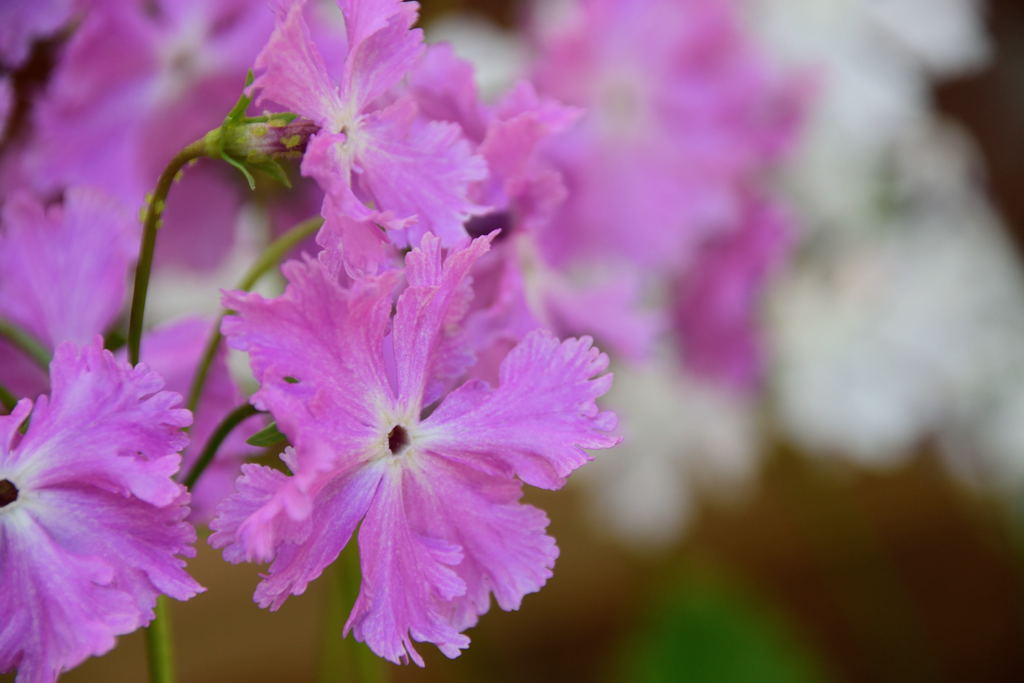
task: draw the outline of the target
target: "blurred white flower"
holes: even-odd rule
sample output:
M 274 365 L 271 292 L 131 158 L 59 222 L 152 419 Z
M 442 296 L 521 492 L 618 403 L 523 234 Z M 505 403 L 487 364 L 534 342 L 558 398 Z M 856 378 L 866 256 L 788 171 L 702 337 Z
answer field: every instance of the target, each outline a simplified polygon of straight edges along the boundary
M 653 549 L 677 541 L 691 517 L 697 491 L 721 498 L 740 494 L 752 477 L 758 461 L 758 427 L 754 400 L 684 375 L 670 353 L 662 353 L 658 360 L 639 366 L 620 365 L 614 369 L 615 382 L 603 405 L 618 413 L 625 441 L 606 457 L 599 457 L 578 474 L 587 491 L 591 509 L 598 524 L 624 542 Z
M 871 218 L 876 199 L 887 180 L 882 168 L 894 143 L 917 128 L 928 125 L 933 115 L 929 91 L 933 81 L 981 67 L 992 52 L 984 30 L 980 0 L 747 0 L 750 29 L 783 61 L 807 70 L 818 87 L 800 149 L 790 175 L 791 184 L 807 220 L 806 230 L 861 229 Z
M 528 57 L 526 49 L 518 35 L 504 30 L 489 20 L 477 15 L 464 13 L 449 13 L 432 22 L 426 29 L 427 40 L 432 43 L 449 42 L 457 56 L 470 62 L 474 65 L 476 83 L 483 98 L 489 99 L 506 90 L 525 74 Z
M 980 407 L 1000 404 L 1005 385 L 1024 386 L 1024 279 L 1014 250 L 983 195 L 973 186 L 969 146 L 952 128 L 923 126 L 893 151 L 888 199 L 878 204 L 874 217 L 865 217 L 858 231 L 815 235 L 806 241 L 799 259 L 773 294 L 770 318 L 775 373 L 773 385 L 782 424 L 802 444 L 813 449 L 845 453 L 871 462 L 892 462 L 927 436 L 943 436 L 950 457 L 962 472 L 984 469 L 976 437 L 995 429 L 1002 443 L 1024 432 L 993 425 L 994 411 Z M 1015 446 L 1024 455 L 1024 437 Z

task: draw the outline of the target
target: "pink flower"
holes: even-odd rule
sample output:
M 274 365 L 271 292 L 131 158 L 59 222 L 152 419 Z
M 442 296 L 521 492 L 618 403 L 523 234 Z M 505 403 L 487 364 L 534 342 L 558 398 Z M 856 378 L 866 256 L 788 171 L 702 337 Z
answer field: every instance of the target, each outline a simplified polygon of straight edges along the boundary
M 136 237 L 138 231 L 133 218 L 122 206 L 103 194 L 87 188 L 68 189 L 63 206 L 45 207 L 29 195 L 18 192 L 4 203 L 0 223 L 0 315 L 21 326 L 36 337 L 51 350 L 64 340 L 83 344 L 107 330 L 122 310 L 128 271 L 137 250 Z M 21 395 L 33 395 L 46 389 L 46 376 L 19 353 L 0 341 L 0 382 Z
M 71 188 L 62 206 L 44 207 L 28 194 L 16 193 L 4 204 L 0 232 L 0 316 L 20 325 L 51 350 L 67 340 L 81 345 L 106 332 L 118 319 L 126 304 L 126 284 L 137 250 L 138 226 L 121 205 L 93 189 Z M 185 395 L 210 332 L 209 322 L 193 317 L 146 332 L 142 341 L 143 359 L 165 378 L 169 389 Z M 193 442 L 184 453 L 186 467 L 191 466 L 219 421 L 243 400 L 227 370 L 223 352 L 214 359 L 191 433 Z M 225 442 L 194 494 L 193 509 L 197 521 L 208 518 L 217 502 L 229 492 L 241 461 L 252 451 L 236 433 Z M 26 355 L 0 340 L 0 383 L 20 395 L 36 395 L 47 390 L 47 376 Z
M 555 146 L 551 155 L 565 174 L 570 192 L 554 236 L 559 240 L 556 251 L 574 258 L 624 256 L 645 268 L 683 268 L 705 239 L 739 224 L 743 201 L 739 183 L 749 181 L 772 165 L 793 137 L 803 99 L 797 83 L 776 73 L 772 65 L 753 50 L 741 28 L 734 4 L 715 0 L 579 0 L 563 21 L 539 23 L 535 31 L 539 48 L 534 77 L 540 92 L 588 109 L 584 122 Z
M 807 93 L 803 79 L 782 73 L 757 51 L 743 31 L 735 5 L 715 0 L 577 0 L 561 4 L 561 16 L 540 12 L 532 30 L 538 47 L 533 79 L 541 93 L 587 109 L 579 125 L 547 142 L 545 159 L 561 172 L 568 192 L 553 218 L 539 228 L 534 249 L 537 274 L 527 286 L 541 318 L 562 334 L 576 334 L 581 328 L 594 334 L 604 347 L 633 360 L 645 358 L 672 317 L 685 347 L 684 358 L 697 371 L 736 386 L 752 386 L 759 373 L 760 358 L 755 315 L 769 263 L 780 260 L 783 240 L 762 239 L 768 222 L 749 197 L 764 194 L 764 181 L 796 138 Z M 654 308 L 667 300 L 677 305 Z
M 37 188 L 47 192 L 78 184 L 93 184 L 126 203 L 133 211 L 141 207 L 167 162 L 183 147 L 219 125 L 243 89 L 245 75 L 271 28 L 271 16 L 263 4 L 240 0 L 160 0 L 154 3 L 128 2 L 98 2 L 90 9 L 60 54 L 58 64 L 34 112 L 34 133 L 28 161 Z M 235 171 L 222 164 L 204 160 L 186 172 L 170 196 L 158 259 L 201 270 L 219 263 L 232 244 L 234 219 L 242 198 Z M 193 248 L 201 238 L 204 249 Z
M 181 429 L 190 423 L 189 412 L 175 407 L 181 397 L 161 390 L 163 379 L 143 365 L 132 368 L 103 350 L 99 338 L 81 348 L 67 342 L 59 347 L 50 366 L 52 390 L 49 397 L 19 401 L 12 414 L 0 417 L 0 615 L 0 672 L 18 668 L 18 682 L 42 683 L 56 680 L 58 673 L 113 648 L 116 636 L 129 633 L 151 621 L 156 598 L 160 593 L 185 601 L 203 590 L 185 571 L 182 556 L 192 556 L 195 531 L 186 521 L 188 493 L 171 479 L 181 461 L 177 453 L 188 441 Z M 26 430 L 20 431 L 32 413 Z
M 736 233 L 720 236 L 703 249 L 696 263 L 682 277 L 676 293 L 673 316 L 683 359 L 696 373 L 713 379 L 724 385 L 741 390 L 754 388 L 761 379 L 763 360 L 759 333 L 760 297 L 766 281 L 788 254 L 793 227 L 784 212 L 764 199 L 749 197 L 744 211 L 745 222 Z
M 245 465 L 236 494 L 221 505 L 211 541 L 231 561 L 272 561 L 255 597 L 262 606 L 277 609 L 289 595 L 299 594 L 337 557 L 358 524 L 363 583 L 346 628 L 389 661 L 423 663 L 411 641 L 432 642 L 451 658 L 470 642 L 462 633 L 487 611 L 492 592 L 501 609 L 517 609 L 524 594 L 538 590 L 550 576 L 557 552 L 543 511 L 520 503 L 521 482 L 552 489 L 562 487 L 568 474 L 591 458 L 583 448 L 608 448 L 616 443 L 614 414 L 600 412 L 594 401 L 610 387 L 606 358 L 586 338 L 561 341 L 541 330 L 531 332 L 503 358 L 496 387 L 477 379 L 458 384 L 474 365 L 473 341 L 464 322 L 474 294 L 467 273 L 488 248 L 490 236 L 443 256 L 439 240 L 430 234 L 405 259 L 405 268 L 351 281 L 331 259 L 286 264 L 289 286 L 283 296 L 271 301 L 254 294 L 228 293 L 224 304 L 240 313 L 223 324 L 231 346 L 246 351 L 261 386 L 253 402 L 271 411 L 295 447 L 283 457 L 293 476 L 262 466 Z
M 316 122 L 322 130 L 311 138 L 302 163 L 302 173 L 315 178 L 329 196 L 323 211 L 329 221 L 336 212 L 349 220 L 386 227 L 397 246 L 415 245 L 428 231 L 439 236 L 447 247 L 466 242 L 463 224 L 468 216 L 480 210 L 467 196 L 468 184 L 485 176 L 484 164 L 473 153 L 456 125 L 420 118 L 415 100 L 397 88 L 422 53 L 422 32 L 411 28 L 416 19 L 418 3 L 393 0 L 339 0 L 345 18 L 347 47 L 338 81 L 332 80 L 303 16 L 304 1 L 283 1 L 278 6 L 278 24 L 256 63 L 258 75 L 253 87 L 261 102 L 271 101 Z
M 550 222 L 564 198 L 565 188 L 560 174 L 542 155 L 543 146 L 554 137 L 570 129 L 580 117 L 581 110 L 563 105 L 553 99 L 540 97 L 528 81 L 519 82 L 494 105 L 486 105 L 481 102 L 474 79 L 473 66 L 456 56 L 448 44 L 434 44 L 410 75 L 410 86 L 425 116 L 432 120 L 458 123 L 466 137 L 478 150 L 488 166 L 488 176 L 470 185 L 470 198 L 479 205 L 489 207 L 492 213 L 473 218 L 467 228 L 474 237 L 490 232 L 473 224 L 502 226 L 505 238 L 510 231 L 533 231 Z
M 636 303 L 641 293 L 639 278 L 630 268 L 614 267 L 580 277 L 564 268 L 557 250 L 548 248 L 549 243 L 561 241 L 563 227 L 556 219 L 567 194 L 561 173 L 544 154 L 575 126 L 583 111 L 538 95 L 530 82 L 520 82 L 491 107 L 480 103 L 471 65 L 455 56 L 449 45 L 433 45 L 410 77 L 411 86 L 425 114 L 432 119 L 458 122 L 488 164 L 488 177 L 470 186 L 470 197 L 493 211 L 471 219 L 466 226 L 471 236 L 502 230 L 496 250 L 480 261 L 473 274 L 477 289 L 495 290 L 471 324 L 489 334 L 477 351 L 502 358 L 511 335 L 518 339 L 527 330 L 547 326 L 565 334 L 593 334 L 612 349 L 631 358 L 644 357 L 655 334 L 663 327 L 660 316 L 638 309 Z M 331 224 L 321 234 L 323 246 L 330 246 Z M 494 372 L 478 365 L 477 376 L 486 377 Z M 498 350 L 486 348 L 488 342 Z

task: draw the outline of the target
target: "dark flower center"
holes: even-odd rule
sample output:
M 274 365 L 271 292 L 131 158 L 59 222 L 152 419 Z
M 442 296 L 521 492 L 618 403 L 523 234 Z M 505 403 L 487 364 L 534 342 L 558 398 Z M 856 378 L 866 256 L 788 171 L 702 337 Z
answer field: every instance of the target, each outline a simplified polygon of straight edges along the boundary
M 11 481 L 4 479 L 0 481 L 0 509 L 16 501 L 18 497 L 18 489 Z
M 403 426 L 397 424 L 391 431 L 388 436 L 388 445 L 389 449 L 393 455 L 397 455 L 402 450 L 409 445 L 409 435 Z
M 500 241 L 507 236 L 512 227 L 513 221 L 513 217 L 509 211 L 498 211 L 480 216 L 475 216 L 469 219 L 465 224 L 465 228 L 470 237 L 478 237 L 486 235 L 495 230 L 501 230 L 495 241 Z

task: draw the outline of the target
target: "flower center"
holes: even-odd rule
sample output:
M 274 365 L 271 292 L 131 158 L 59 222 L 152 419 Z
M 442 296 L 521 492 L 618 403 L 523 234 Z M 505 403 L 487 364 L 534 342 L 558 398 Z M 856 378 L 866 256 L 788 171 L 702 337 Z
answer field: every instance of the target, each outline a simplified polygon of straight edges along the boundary
M 479 216 L 475 216 L 469 219 L 465 224 L 465 228 L 471 237 L 478 237 L 486 235 L 497 229 L 501 230 L 496 241 L 500 241 L 508 235 L 513 223 L 513 217 L 510 211 L 498 211 Z
M 408 446 L 410 442 L 408 433 L 405 428 L 400 425 L 396 425 L 391 431 L 388 436 L 388 445 L 389 449 L 393 455 L 397 455 Z
M 6 479 L 0 480 L 0 509 L 16 501 L 18 497 L 18 489 L 13 483 Z

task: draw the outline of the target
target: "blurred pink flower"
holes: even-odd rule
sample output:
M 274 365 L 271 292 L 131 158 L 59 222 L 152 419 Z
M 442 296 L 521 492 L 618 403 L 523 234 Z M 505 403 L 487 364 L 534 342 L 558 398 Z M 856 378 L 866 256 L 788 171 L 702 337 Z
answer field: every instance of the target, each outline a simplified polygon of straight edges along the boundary
M 760 296 L 770 275 L 787 256 L 793 236 L 791 222 L 782 210 L 763 199 L 750 197 L 744 210 L 744 222 L 736 232 L 720 235 L 703 248 L 697 262 L 681 276 L 675 295 L 673 317 L 683 360 L 695 374 L 709 378 L 736 389 L 744 390 L 753 389 L 762 378 L 763 362 L 760 337 L 761 317 Z
M 122 310 L 127 276 L 137 248 L 135 241 L 138 230 L 131 215 L 117 202 L 93 189 L 73 188 L 67 191 L 63 206 L 45 207 L 28 193 L 15 193 L 3 205 L 0 220 L 0 315 L 25 329 L 51 350 L 64 340 L 83 344 L 107 330 Z M 34 395 L 46 389 L 46 376 L 19 352 L 0 340 L 0 382 L 19 395 Z
M 181 148 L 219 125 L 242 91 L 246 74 L 271 28 L 271 15 L 262 4 L 239 0 L 163 0 L 159 2 L 96 2 L 61 52 L 57 66 L 34 112 L 35 128 L 26 164 L 38 189 L 46 193 L 76 184 L 93 184 L 125 202 L 133 210 L 140 208 L 164 167 Z M 186 172 L 170 198 L 158 259 L 196 269 L 207 269 L 220 262 L 232 244 L 235 214 L 241 202 L 241 184 L 229 168 L 203 162 Z
M 801 82 L 777 74 L 772 65 L 754 50 L 743 32 L 733 4 L 709 0 L 583 0 L 572 4 L 568 17 L 538 24 L 534 31 L 539 52 L 535 62 L 535 80 L 540 92 L 588 109 L 582 123 L 553 147 L 552 155 L 565 175 L 570 191 L 552 237 L 559 242 L 551 248 L 572 258 L 588 255 L 623 254 L 643 267 L 684 268 L 705 239 L 740 223 L 743 207 L 742 185 L 770 167 L 795 136 L 803 102 Z

